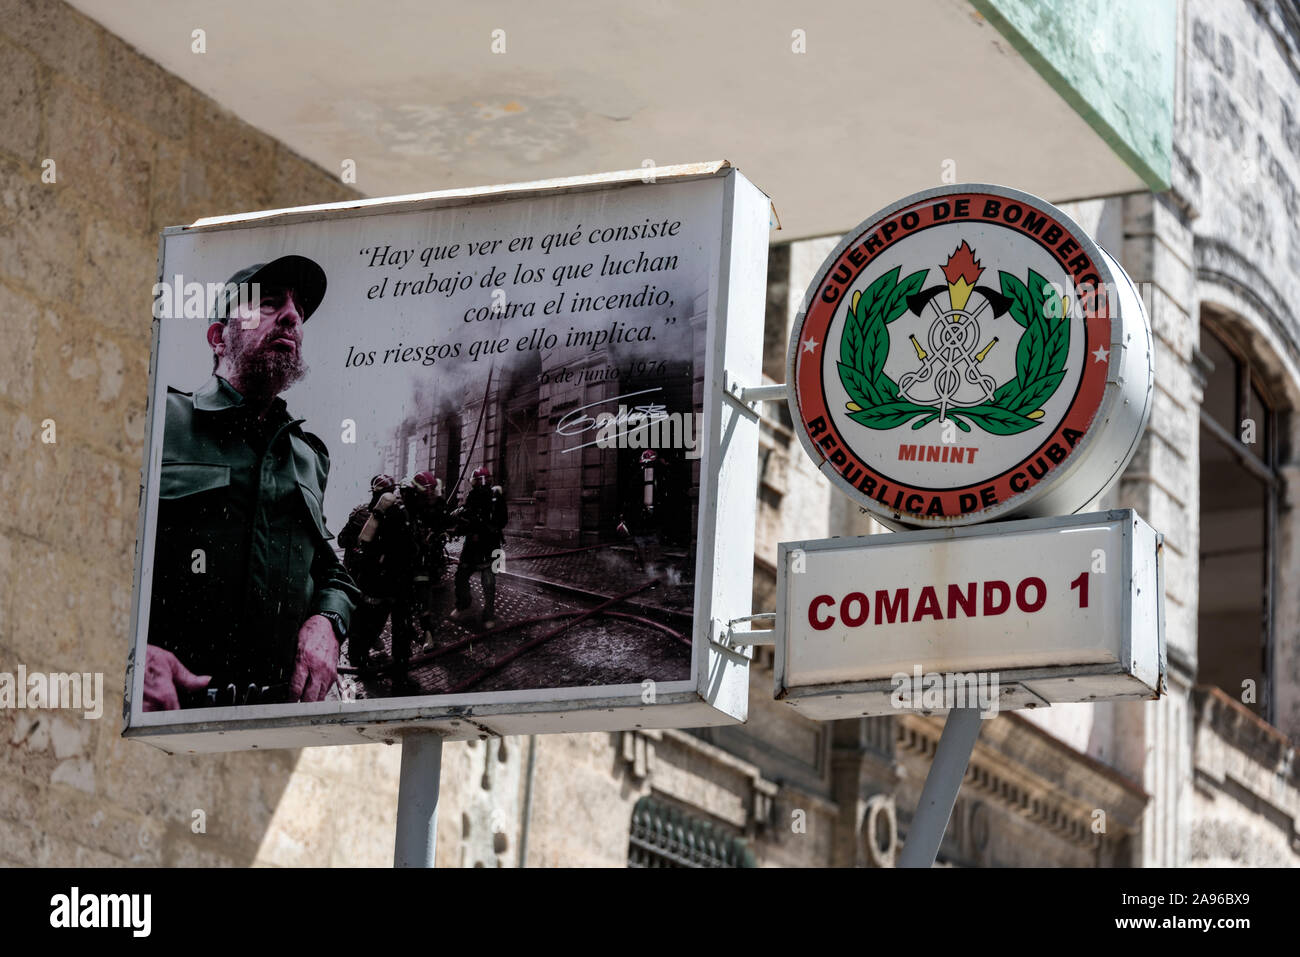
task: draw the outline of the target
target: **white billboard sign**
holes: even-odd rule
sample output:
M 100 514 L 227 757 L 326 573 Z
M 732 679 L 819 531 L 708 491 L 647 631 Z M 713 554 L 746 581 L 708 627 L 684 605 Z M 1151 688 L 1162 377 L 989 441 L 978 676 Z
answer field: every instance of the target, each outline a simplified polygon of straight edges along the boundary
M 724 161 L 216 218 L 164 230 L 160 252 L 124 732 L 170 751 L 214 751 L 387 740 L 406 727 L 432 728 L 447 737 L 735 723 L 746 716 L 748 655 L 716 643 L 717 625 L 750 612 L 758 424 L 750 410 L 724 400 L 724 386 L 759 381 L 770 201 Z
M 1164 686 L 1163 599 L 1159 535 L 1130 510 L 1000 523 L 996 525 L 781 544 L 779 557 L 775 695 L 817 720 L 974 706 L 985 712 L 1055 703 L 1155 697 Z

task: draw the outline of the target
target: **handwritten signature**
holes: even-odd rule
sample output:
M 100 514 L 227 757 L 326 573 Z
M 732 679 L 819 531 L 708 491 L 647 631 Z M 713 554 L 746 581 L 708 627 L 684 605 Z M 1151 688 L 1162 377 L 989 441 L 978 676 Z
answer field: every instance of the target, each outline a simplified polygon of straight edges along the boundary
M 623 428 L 634 416 L 639 420 L 632 427 L 615 433 L 608 437 L 613 439 L 648 427 L 651 423 L 668 417 L 666 406 L 660 403 L 645 403 L 629 408 L 620 408 L 617 413 L 604 412 L 594 417 L 584 411 L 610 403 L 616 403 L 632 397 L 663 391 L 660 386 L 604 399 L 575 408 L 566 413 L 557 424 L 554 433 L 565 436 L 578 435 L 593 429 Z M 581 449 L 602 441 L 603 437 L 561 451 L 566 453 Z

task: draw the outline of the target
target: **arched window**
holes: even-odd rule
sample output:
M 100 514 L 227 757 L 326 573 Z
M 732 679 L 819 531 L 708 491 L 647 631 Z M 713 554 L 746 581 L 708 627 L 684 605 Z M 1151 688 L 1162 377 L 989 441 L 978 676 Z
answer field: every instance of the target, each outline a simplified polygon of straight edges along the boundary
M 1269 721 L 1273 722 L 1273 598 L 1275 587 L 1274 539 L 1277 522 L 1279 478 L 1276 469 L 1276 417 L 1273 404 L 1244 347 L 1225 326 L 1206 316 L 1201 327 L 1201 352 L 1210 363 L 1200 415 L 1200 530 L 1198 645 L 1198 683 L 1216 685 Z

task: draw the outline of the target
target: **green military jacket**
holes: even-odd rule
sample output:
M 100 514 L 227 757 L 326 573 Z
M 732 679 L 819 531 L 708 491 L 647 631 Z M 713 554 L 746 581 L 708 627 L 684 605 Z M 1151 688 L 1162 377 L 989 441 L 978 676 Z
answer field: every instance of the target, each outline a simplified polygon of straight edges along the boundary
M 148 642 L 170 650 L 192 673 L 214 675 L 213 688 L 288 685 L 296 655 L 298 630 L 309 616 L 323 612 L 335 623 L 337 636 L 345 632 L 359 592 L 333 551 L 323 514 L 323 499 L 329 467 L 328 451 L 318 437 L 301 429 L 302 419 L 292 419 L 279 397 L 261 421 L 244 404 L 242 396 L 224 379 L 215 375 L 194 394 L 169 388 L 167 395 Z

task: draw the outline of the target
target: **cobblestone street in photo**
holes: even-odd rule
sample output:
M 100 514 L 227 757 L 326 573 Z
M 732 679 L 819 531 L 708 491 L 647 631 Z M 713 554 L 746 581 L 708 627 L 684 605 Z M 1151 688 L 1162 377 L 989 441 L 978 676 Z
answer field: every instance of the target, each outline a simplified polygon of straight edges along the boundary
M 457 623 L 446 618 L 454 607 L 453 581 L 457 565 L 451 560 L 435 589 L 433 615 L 438 623 L 434 648 L 428 654 L 414 647 L 405 680 L 392 661 L 392 620 L 385 626 L 380 643 L 387 657 L 360 674 L 341 675 L 343 694 L 357 699 L 530 688 L 551 688 L 682 680 L 689 678 L 693 568 L 684 576 L 679 567 L 686 555 L 681 551 L 642 549 L 649 560 L 644 571 L 637 563 L 632 545 L 615 544 L 577 548 L 543 545 L 528 539 L 507 537 L 504 567 L 497 577 L 495 627 L 484 633 L 482 588 L 477 572 L 471 577 L 472 617 Z M 633 589 L 644 589 L 589 617 L 573 623 L 573 618 Z M 519 656 L 495 670 L 492 665 L 517 652 Z M 454 560 L 459 551 L 459 541 L 447 550 Z

